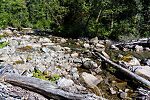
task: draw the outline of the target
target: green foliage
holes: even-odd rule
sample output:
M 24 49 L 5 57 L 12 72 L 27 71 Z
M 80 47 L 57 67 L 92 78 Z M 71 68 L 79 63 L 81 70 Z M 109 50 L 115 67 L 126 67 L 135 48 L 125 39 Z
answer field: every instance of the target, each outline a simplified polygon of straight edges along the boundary
M 0 45 L 0 49 L 3 48 L 9 44 L 8 42 L 1 42 Z
M 56 74 L 54 74 L 48 77 L 46 73 L 44 73 L 39 70 L 34 70 L 33 73 L 33 77 L 40 78 L 38 79 L 48 80 L 54 82 L 56 82 L 59 78 L 60 80 L 60 75 Z
M 91 37 L 98 36 L 107 38 L 107 37 L 115 39 L 120 39 L 120 36 L 127 37 L 132 34 L 132 36 L 150 36 L 150 26 L 149 22 L 150 16 L 150 6 L 149 8 L 150 3 L 146 0 L 140 1 L 142 0 L 132 0 L 128 1 L 122 0 L 124 1 L 118 0 L 1 0 L 0 3 L 0 28 L 4 28 L 8 26 L 17 27 L 17 28 L 26 27 L 30 27 L 36 29 L 44 30 L 48 30 L 51 32 L 56 33 L 59 35 L 77 37 L 83 36 L 87 36 Z
M 60 79 L 60 75 L 56 74 L 53 74 L 51 77 L 50 81 L 54 81 L 55 83 L 55 81 Z

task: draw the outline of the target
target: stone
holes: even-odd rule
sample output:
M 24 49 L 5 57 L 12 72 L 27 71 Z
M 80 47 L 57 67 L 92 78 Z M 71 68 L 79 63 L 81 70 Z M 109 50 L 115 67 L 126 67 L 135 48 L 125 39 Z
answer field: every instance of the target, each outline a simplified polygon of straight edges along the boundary
M 22 32 L 25 33 L 33 33 L 35 32 L 31 29 L 33 28 L 22 28 Z
M 61 88 L 69 87 L 73 85 L 74 83 L 71 79 L 61 78 L 58 80 L 57 81 L 57 86 Z
M 98 37 L 94 37 L 96 38 L 92 38 L 90 41 L 90 43 L 91 43 L 95 44 L 99 42 Z
M 107 58 L 108 59 L 110 59 L 110 56 L 104 51 L 102 51 L 103 56 Z
M 98 68 L 96 67 L 98 67 L 97 63 L 93 62 L 95 61 L 89 60 L 87 60 L 83 62 L 83 66 L 88 69 Z
M 78 57 L 79 54 L 75 52 L 76 53 L 72 53 L 71 56 L 71 57 L 75 58 L 73 57 Z
M 73 79 L 75 79 L 75 80 L 79 78 L 78 69 L 75 67 L 71 69 L 70 71 L 71 75 L 72 73 Z
M 110 45 L 112 46 L 110 48 L 115 50 L 119 50 L 119 48 L 114 45 Z
M 100 52 L 105 51 L 105 48 L 94 48 L 95 51 Z
M 98 48 L 105 48 L 105 46 L 101 44 L 97 43 L 95 46 Z
M 134 66 L 140 66 L 140 63 L 137 58 L 133 57 L 132 58 L 128 63 L 129 65 Z
M 73 78 L 74 79 L 76 80 L 79 79 L 79 74 L 77 73 L 74 73 L 72 74 Z
M 144 77 L 149 79 L 150 81 L 150 67 L 148 66 L 133 66 L 132 70 L 137 74 Z
M 112 45 L 112 41 L 110 40 L 106 40 L 104 41 L 106 46 L 106 47 L 110 47 Z
M 130 91 L 130 89 L 125 89 L 125 91 L 126 93 Z
M 111 94 L 116 94 L 117 93 L 112 87 L 109 89 Z
M 42 43 L 42 46 L 54 46 L 56 44 L 52 43 Z
M 60 45 L 56 45 L 58 46 L 52 46 L 49 48 L 55 51 L 61 51 L 61 49 L 62 49 Z
M 135 48 L 136 52 L 138 52 L 143 51 L 143 47 L 138 45 L 136 45 Z
M 50 43 L 51 42 L 49 38 L 40 38 L 38 42 L 45 43 Z
M 67 41 L 65 40 L 67 39 L 61 38 L 60 42 L 62 43 L 66 43 Z
M 19 45 L 17 44 L 19 44 L 17 40 L 9 40 L 9 46 L 14 46 L 15 47 Z
M 49 48 L 43 47 L 42 50 L 43 52 L 48 53 L 50 51 Z
M 90 48 L 90 45 L 87 43 L 85 43 L 83 44 L 84 48 Z
M 9 29 L 5 29 L 4 31 L 3 29 L 3 34 L 8 35 L 13 35 L 13 32 Z
M 125 92 L 121 92 L 120 94 L 120 98 L 125 99 L 127 98 L 128 94 Z
M 145 48 L 146 51 L 150 51 L 150 48 L 148 47 Z
M 67 52 L 71 52 L 71 49 L 68 47 L 64 47 L 64 48 Z
M 100 80 L 96 77 L 91 74 L 84 72 L 81 74 L 81 76 L 86 84 L 91 87 L 98 85 L 102 80 Z

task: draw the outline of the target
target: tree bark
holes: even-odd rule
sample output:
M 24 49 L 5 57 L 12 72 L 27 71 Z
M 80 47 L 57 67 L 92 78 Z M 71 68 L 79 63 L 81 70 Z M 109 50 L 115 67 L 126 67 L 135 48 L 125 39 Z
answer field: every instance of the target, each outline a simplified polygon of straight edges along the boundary
M 60 89 L 56 86 L 54 86 L 51 82 L 43 80 L 42 80 L 32 77 L 21 76 L 17 74 L 4 73 L 6 74 L 2 75 L 4 77 L 0 77 L 4 79 L 4 81 L 17 86 L 28 89 L 35 92 L 40 93 L 40 94 L 46 96 L 44 97 L 52 98 L 56 100 L 69 100 L 67 99 L 76 100 L 86 100 L 90 98 L 92 100 L 106 100 L 101 97 L 97 96 L 96 96 L 92 94 L 77 94 L 64 91 Z
M 134 72 L 131 72 L 128 70 L 117 64 L 106 58 L 102 55 L 101 54 L 96 52 L 97 53 L 92 53 L 95 55 L 96 55 L 108 63 L 114 66 L 122 72 L 129 76 L 130 76 L 130 78 L 134 79 L 142 83 L 148 87 L 150 90 L 150 81 L 149 81 L 138 75 L 133 73 Z

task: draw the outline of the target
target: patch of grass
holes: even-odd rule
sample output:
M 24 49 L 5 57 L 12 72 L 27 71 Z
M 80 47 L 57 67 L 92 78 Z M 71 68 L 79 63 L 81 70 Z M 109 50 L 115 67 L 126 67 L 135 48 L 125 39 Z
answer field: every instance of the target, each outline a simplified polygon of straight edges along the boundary
M 38 79 L 46 80 L 54 82 L 56 82 L 56 80 L 60 79 L 60 75 L 56 74 L 54 74 L 49 77 L 47 77 L 47 75 L 39 70 L 34 70 L 33 73 L 33 77 L 40 78 Z
M 0 45 L 0 49 L 3 48 L 9 44 L 8 42 L 1 42 Z

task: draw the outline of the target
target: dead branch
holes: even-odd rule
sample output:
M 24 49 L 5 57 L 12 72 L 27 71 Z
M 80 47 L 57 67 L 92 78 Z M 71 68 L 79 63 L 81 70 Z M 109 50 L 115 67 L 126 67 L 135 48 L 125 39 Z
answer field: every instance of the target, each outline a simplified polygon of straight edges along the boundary
M 148 87 L 150 90 L 150 81 L 149 81 L 138 75 L 126 69 L 121 66 L 106 58 L 101 54 L 97 52 L 92 54 L 94 54 L 94 55 L 99 57 L 108 63 L 114 66 L 122 72 L 129 76 L 130 76 L 130 78 L 134 79 L 142 83 Z

